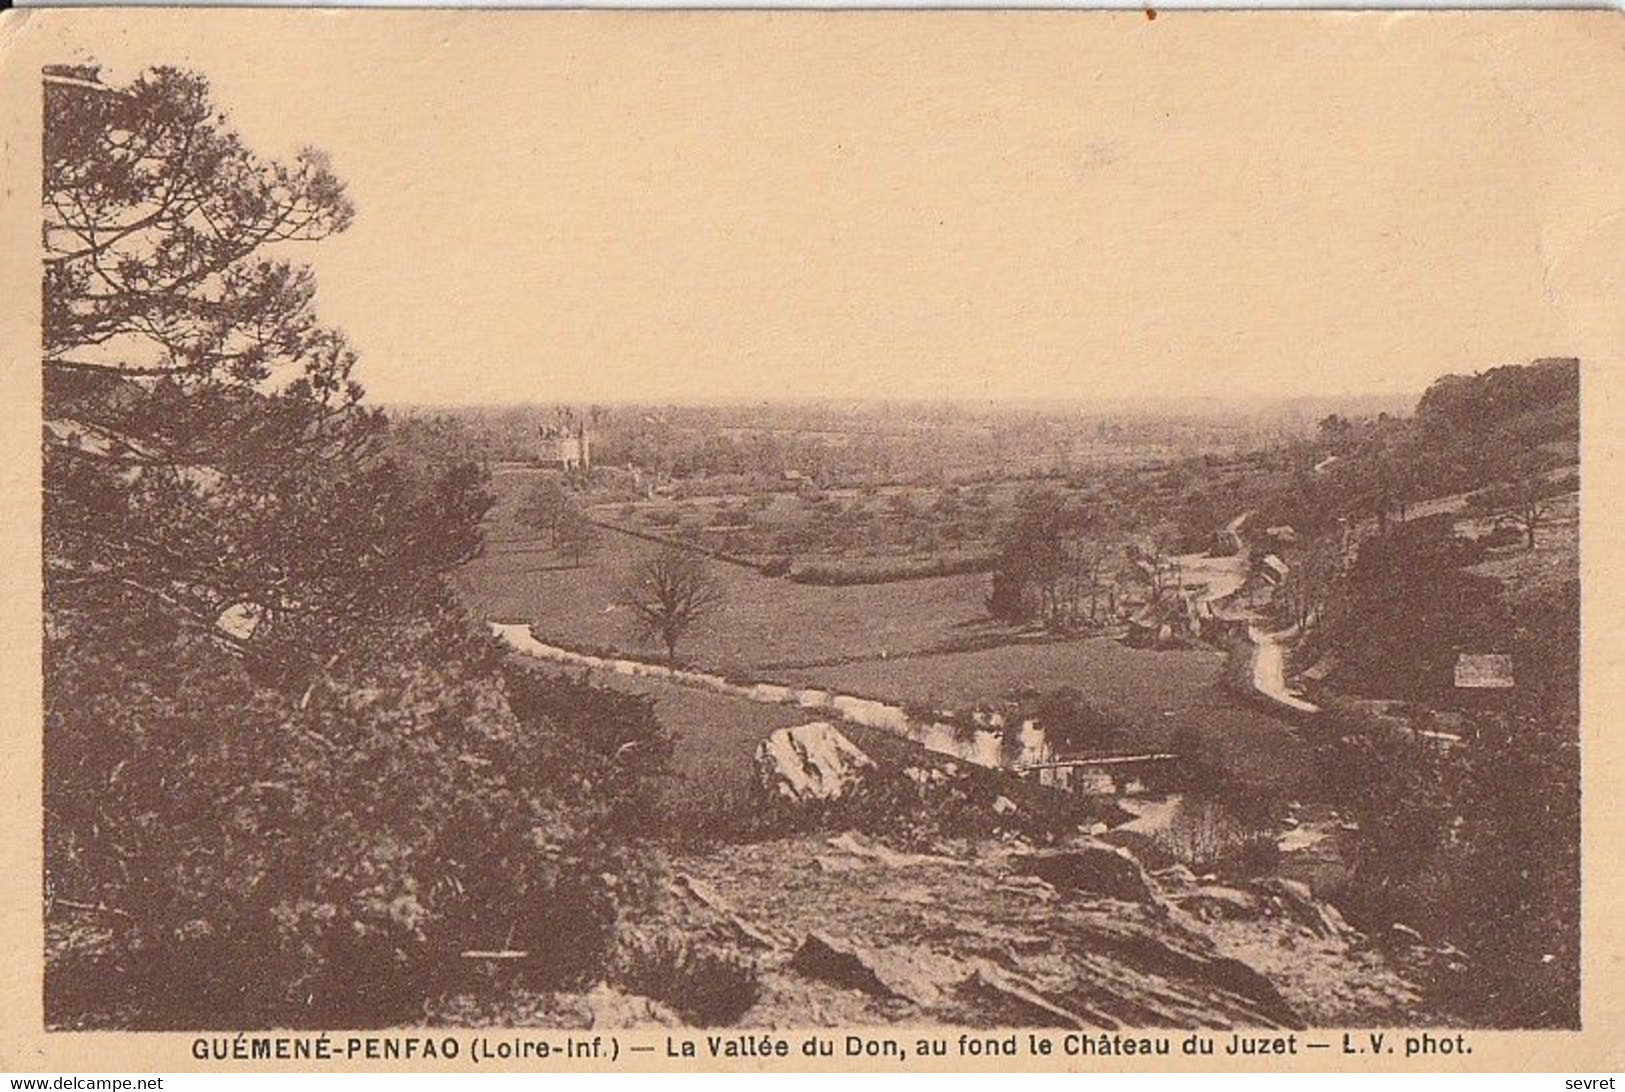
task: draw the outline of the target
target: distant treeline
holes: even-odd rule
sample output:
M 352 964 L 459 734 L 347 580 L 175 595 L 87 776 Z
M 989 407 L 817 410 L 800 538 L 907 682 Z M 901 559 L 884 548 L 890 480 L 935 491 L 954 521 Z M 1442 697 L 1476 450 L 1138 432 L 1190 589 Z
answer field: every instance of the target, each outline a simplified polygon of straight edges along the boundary
M 1194 540 L 1239 512 L 1253 509 L 1264 525 L 1290 525 L 1301 533 L 1324 533 L 1340 519 L 1388 518 L 1416 502 L 1542 475 L 1577 461 L 1579 428 L 1579 365 L 1575 359 L 1562 358 L 1498 367 L 1476 375 L 1443 377 L 1427 389 L 1411 418 L 1381 414 L 1361 419 L 1330 415 L 1320 420 L 1313 435 L 1262 457 L 1244 473 L 1208 474 L 1199 459 L 1172 467 L 1166 477 L 1186 480 L 1170 488 L 1174 519 L 1188 540 Z
M 798 403 L 777 405 L 656 407 L 596 406 L 579 409 L 542 405 L 502 407 L 394 408 L 390 416 L 435 442 L 450 444 L 475 461 L 529 463 L 538 459 L 537 430 L 566 416 L 587 423 L 595 465 L 634 468 L 660 480 L 685 481 L 730 477 L 762 481 L 792 474 L 822 484 L 876 484 L 894 482 L 968 481 L 991 476 L 1067 474 L 1082 468 L 1149 456 L 1169 460 L 1209 452 L 1231 453 L 1279 444 L 1302 435 L 1311 423 L 1295 410 L 1249 416 L 1178 412 L 1113 414 L 1062 408 L 1044 411 L 1028 408 L 950 404 Z

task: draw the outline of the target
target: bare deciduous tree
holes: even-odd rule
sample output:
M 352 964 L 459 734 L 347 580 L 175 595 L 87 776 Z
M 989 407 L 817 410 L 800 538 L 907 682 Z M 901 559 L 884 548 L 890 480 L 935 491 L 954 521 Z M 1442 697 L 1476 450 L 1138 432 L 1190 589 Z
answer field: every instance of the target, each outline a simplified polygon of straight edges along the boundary
M 1277 601 L 1286 608 L 1288 624 L 1307 628 L 1322 615 L 1336 590 L 1339 571 L 1339 557 L 1334 547 L 1327 540 L 1312 543 L 1300 553 L 1277 594 Z
M 556 478 L 550 476 L 537 482 L 526 491 L 515 513 L 516 518 L 521 525 L 547 538 L 550 544 L 557 545 L 560 528 L 570 501 L 564 488 Z
M 1545 524 L 1552 512 L 1547 500 L 1544 481 L 1536 475 L 1518 482 L 1513 488 L 1510 496 L 1511 506 L 1505 517 L 1525 534 L 1527 549 L 1534 550 L 1538 529 Z
M 646 640 L 657 640 L 665 648 L 668 663 L 675 663 L 677 643 L 699 622 L 712 615 L 721 604 L 722 597 L 705 558 L 697 553 L 674 546 L 667 546 L 650 555 L 637 567 L 628 583 L 624 601 L 634 612 L 641 636 Z
M 597 540 L 597 528 L 583 508 L 572 501 L 566 505 L 560 514 L 553 534 L 555 547 L 569 555 L 574 565 L 580 567 L 587 552 L 591 551 Z
M 1168 520 L 1155 525 L 1140 541 L 1128 543 L 1125 547 L 1125 555 L 1147 588 L 1148 601 L 1155 603 L 1160 602 L 1167 596 L 1177 592 L 1183 585 L 1182 564 L 1176 551 L 1178 528 Z
M 1116 585 L 1107 572 L 1111 563 L 1122 555 L 1115 545 L 1097 538 L 1079 538 L 1065 544 L 1064 552 L 1067 575 L 1065 583 L 1065 603 L 1073 626 L 1085 620 L 1090 627 L 1101 623 L 1101 602 L 1105 599 L 1108 614 L 1115 612 L 1116 600 Z

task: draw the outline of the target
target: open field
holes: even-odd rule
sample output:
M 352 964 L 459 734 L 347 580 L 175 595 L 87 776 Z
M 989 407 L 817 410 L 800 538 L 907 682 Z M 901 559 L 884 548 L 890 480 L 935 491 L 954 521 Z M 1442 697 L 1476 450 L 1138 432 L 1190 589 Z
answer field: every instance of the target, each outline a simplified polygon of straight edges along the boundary
M 1024 691 L 1077 687 L 1092 704 L 1122 717 L 1129 726 L 1118 744 L 1125 750 L 1166 749 L 1194 732 L 1204 758 L 1255 791 L 1313 800 L 1315 770 L 1308 745 L 1287 722 L 1239 700 L 1221 686 L 1222 656 L 1201 652 L 1158 652 L 1130 649 L 1103 639 L 1079 642 L 1004 648 L 778 673 L 773 681 L 946 710 L 993 704 Z M 726 806 L 751 784 L 755 746 L 771 731 L 817 718 L 812 712 L 689 688 L 660 679 L 593 671 L 592 678 L 600 684 L 656 698 L 658 714 L 678 738 L 668 804 L 688 816 Z M 899 748 L 898 762 L 922 760 L 916 747 L 881 730 L 843 723 L 842 730 L 877 758 Z M 536 661 L 533 670 L 580 671 Z
M 1308 746 L 1289 724 L 1234 697 L 1220 685 L 1225 658 L 1217 652 L 1139 650 L 1099 638 L 1069 642 L 1007 647 L 915 657 L 895 663 L 875 661 L 793 672 L 787 680 L 899 703 L 963 709 L 1012 697 L 1024 688 L 1042 692 L 1069 686 L 1078 689 L 1091 704 L 1123 716 L 1134 725 L 1126 749 L 1161 748 L 1170 745 L 1182 728 L 1195 731 L 1211 759 L 1245 782 L 1293 794 L 1312 790 L 1313 770 Z
M 901 704 L 960 710 L 1069 686 L 1135 725 L 1126 747 L 1166 747 L 1183 728 L 1196 732 L 1209 756 L 1243 781 L 1288 792 L 1307 791 L 1312 774 L 1307 746 L 1281 721 L 1240 701 L 1220 686 L 1224 657 L 1215 651 L 1137 651 L 1107 639 L 1015 644 L 958 652 L 974 640 L 1013 641 L 1014 635 L 985 617 L 986 576 L 970 574 L 850 587 L 802 585 L 726 562 L 711 563 L 725 600 L 713 620 L 678 648 L 683 661 L 741 679 L 811 685 Z M 499 504 L 491 519 L 487 554 L 461 569 L 456 580 L 472 611 L 484 620 L 529 622 L 538 640 L 576 649 L 613 650 L 653 659 L 657 651 L 638 642 L 629 610 L 618 603 L 627 576 L 655 545 L 608 529 L 579 568 L 542 546 L 511 517 L 525 474 L 498 477 Z M 673 797 L 725 798 L 751 776 L 754 747 L 769 731 L 808 719 L 806 714 L 642 680 L 615 678 L 611 684 L 657 695 L 662 717 L 679 736 Z
M 884 656 L 942 647 L 1003 632 L 986 620 L 987 576 L 975 573 L 886 584 L 844 587 L 802 585 L 718 561 L 711 566 L 724 600 L 712 622 L 678 648 L 681 659 L 724 673 L 756 678 L 772 667 Z M 581 568 L 573 568 L 549 551 L 524 547 L 512 538 L 496 537 L 485 555 L 461 568 L 454 581 L 471 610 L 481 619 L 531 622 L 538 639 L 576 648 L 620 649 L 651 657 L 656 649 L 638 644 L 630 611 L 619 603 L 626 582 L 639 560 L 657 547 L 633 537 L 606 530 Z

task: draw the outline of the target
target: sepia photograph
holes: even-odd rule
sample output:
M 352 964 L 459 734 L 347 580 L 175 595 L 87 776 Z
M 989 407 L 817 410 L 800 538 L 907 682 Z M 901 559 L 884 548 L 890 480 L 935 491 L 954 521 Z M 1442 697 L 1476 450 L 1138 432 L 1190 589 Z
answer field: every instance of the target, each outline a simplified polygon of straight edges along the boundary
M 40 528 L 42 753 L 41 1004 L 47 1032 L 190 1031 L 207 1061 L 255 1029 L 715 1030 L 718 1056 L 746 1057 L 783 1028 L 936 1029 L 959 1057 L 999 1054 L 1006 1029 L 1063 1030 L 1074 1058 L 1179 1052 L 1177 1032 L 1209 1032 L 1208 1051 L 1244 1057 L 1367 1040 L 1361 1029 L 1429 1029 L 1425 1055 L 1466 1052 L 1460 1031 L 1582 1029 L 1581 548 L 1581 416 L 1604 345 L 1591 314 L 1619 304 L 1618 103 L 1576 92 L 1565 41 L 1620 37 L 1618 21 L 1442 15 L 1331 19 L 1123 14 L 591 14 L 155 15 L 128 37 L 91 12 L 52 26 L 52 53 L 26 73 L 42 139 L 15 160 L 39 179 L 40 509 L 12 516 Z M 913 1032 L 859 1043 L 856 1065 L 917 1048 Z

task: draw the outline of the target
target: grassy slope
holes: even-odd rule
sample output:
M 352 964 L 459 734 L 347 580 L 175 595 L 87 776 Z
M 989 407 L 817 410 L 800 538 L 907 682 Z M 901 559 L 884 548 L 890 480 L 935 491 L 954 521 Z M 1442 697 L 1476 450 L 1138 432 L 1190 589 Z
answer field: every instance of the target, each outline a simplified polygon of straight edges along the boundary
M 657 716 L 675 738 L 670 777 L 662 792 L 661 813 L 675 825 L 687 828 L 702 825 L 706 816 L 743 798 L 756 779 L 754 756 L 759 743 L 775 729 L 806 723 L 815 718 L 805 710 L 762 704 L 703 691 L 688 689 L 658 680 L 594 672 L 590 676 L 595 684 L 653 697 Z M 555 672 L 563 669 L 525 660 L 533 670 Z
M 1531 551 L 1521 544 L 1498 549 L 1486 560 L 1469 571 L 1500 580 L 1513 601 L 1536 598 L 1578 577 L 1580 531 L 1577 493 L 1552 499 L 1549 521 L 1538 528 L 1536 547 Z M 1458 530 L 1474 533 L 1484 533 L 1494 521 L 1486 519 L 1458 522 Z

